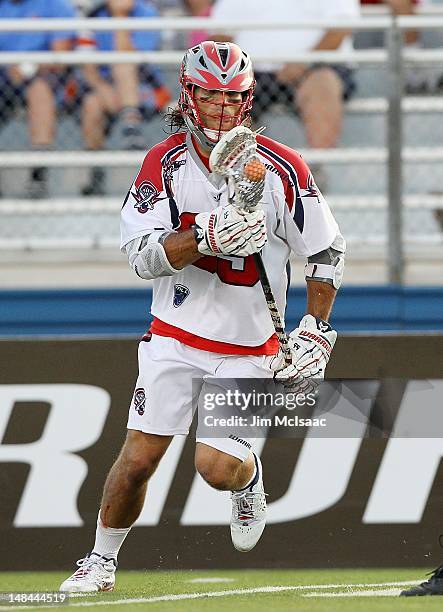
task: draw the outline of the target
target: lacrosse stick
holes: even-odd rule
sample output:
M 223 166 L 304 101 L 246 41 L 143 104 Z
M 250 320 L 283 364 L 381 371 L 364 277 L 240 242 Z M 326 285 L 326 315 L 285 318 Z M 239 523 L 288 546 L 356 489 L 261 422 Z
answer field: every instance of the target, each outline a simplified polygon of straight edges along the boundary
M 211 170 L 225 177 L 228 184 L 228 199 L 232 205 L 250 212 L 257 207 L 263 195 L 266 169 L 259 159 L 257 151 L 256 133 L 244 126 L 237 126 L 224 135 L 215 146 L 210 155 L 209 163 Z M 286 365 L 292 365 L 292 357 L 282 319 L 275 301 L 265 267 L 260 253 L 255 253 L 253 256 L 266 302 Z

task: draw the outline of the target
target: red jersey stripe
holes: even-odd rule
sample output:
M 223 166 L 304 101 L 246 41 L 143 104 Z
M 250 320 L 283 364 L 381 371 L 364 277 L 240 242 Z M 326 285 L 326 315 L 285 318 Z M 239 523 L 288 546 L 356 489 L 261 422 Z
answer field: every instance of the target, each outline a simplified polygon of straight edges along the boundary
M 279 349 L 278 338 L 274 333 L 266 342 L 259 346 L 245 346 L 206 339 L 185 331 L 162 321 L 155 316 L 149 330 L 153 334 L 167 337 L 171 337 L 188 346 L 210 352 L 222 354 L 249 355 L 273 355 L 277 353 Z

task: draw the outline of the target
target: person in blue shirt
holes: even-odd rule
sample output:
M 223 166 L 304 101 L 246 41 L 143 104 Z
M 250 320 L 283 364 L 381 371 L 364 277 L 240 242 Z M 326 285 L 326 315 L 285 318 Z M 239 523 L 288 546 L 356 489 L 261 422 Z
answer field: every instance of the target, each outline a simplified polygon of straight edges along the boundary
M 123 146 L 127 149 L 145 149 L 140 126 L 143 119 L 150 119 L 170 101 L 170 91 L 163 84 L 160 71 L 156 67 L 144 65 L 122 64 L 113 64 L 109 66 L 88 65 L 83 68 L 83 76 L 85 91 L 82 102 L 82 126 L 85 143 L 89 150 L 98 150 L 103 148 L 105 138 L 114 120 L 118 117 L 122 122 Z M 155 50 L 160 47 L 160 33 L 156 31 L 116 31 L 112 32 L 98 31 L 93 34 L 84 33 L 80 36 L 79 47 L 107 51 L 146 51 Z M 158 13 L 154 6 L 145 0 L 108 0 L 88 14 L 92 18 L 115 18 L 122 17 L 147 18 L 156 17 Z M 95 166 L 91 171 L 89 183 L 82 190 L 83 195 L 102 195 L 105 190 L 104 169 Z
M 54 140 L 56 127 L 56 105 L 55 96 L 57 88 L 61 86 L 66 72 L 64 68 L 58 66 L 44 65 L 40 66 L 29 63 L 5 66 L 0 69 L 0 120 L 7 121 L 17 102 L 25 104 L 27 109 L 29 137 L 33 149 L 40 150 L 51 148 Z M 47 51 L 65 51 L 72 48 L 75 34 L 69 31 L 47 32 L 0 32 L 0 52 Z M 0 0 L 0 19 L 41 18 L 71 18 L 75 16 L 75 11 L 69 0 Z M 38 167 L 32 169 L 27 195 L 34 198 L 47 197 L 47 168 Z

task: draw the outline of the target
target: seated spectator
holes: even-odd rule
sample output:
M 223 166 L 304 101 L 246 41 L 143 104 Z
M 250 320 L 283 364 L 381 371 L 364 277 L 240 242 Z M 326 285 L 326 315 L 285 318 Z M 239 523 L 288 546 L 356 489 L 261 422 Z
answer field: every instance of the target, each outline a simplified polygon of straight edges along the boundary
M 430 84 L 425 70 L 421 69 L 417 69 L 417 66 L 406 68 L 405 75 L 405 89 L 407 94 L 424 94 L 430 92 Z M 412 15 L 416 14 L 416 8 L 421 3 L 420 0 L 360 0 L 363 6 L 372 5 L 386 5 L 393 14 L 398 15 Z M 407 48 L 418 48 L 420 45 L 420 38 L 419 33 L 415 30 L 407 30 L 404 34 L 404 42 Z M 373 32 L 369 35 L 376 40 L 377 33 Z M 369 45 L 371 46 L 382 46 L 380 45 Z M 384 45 L 384 41 L 380 44 Z M 381 39 L 384 40 L 384 35 Z
M 206 17 L 210 16 L 213 4 L 213 0 L 182 0 L 187 10 L 188 14 L 194 17 Z M 189 33 L 187 45 L 188 48 L 195 46 L 208 39 L 208 34 L 207 30 L 194 30 Z
M 27 112 L 29 136 L 32 148 L 36 150 L 46 150 L 51 148 L 54 141 L 56 126 L 56 95 L 63 86 L 63 82 L 66 77 L 66 69 L 59 66 L 44 65 L 40 66 L 28 63 L 0 67 L 0 121 L 5 122 L 10 117 L 17 103 L 26 104 Z M 47 32 L 35 31 L 18 33 L 0 32 L 0 51 L 8 52 L 43 51 L 65 51 L 73 48 L 73 32 Z M 69 0 L 1 0 L 0 5 L 0 19 L 35 18 L 71 18 L 76 15 Z M 32 168 L 27 193 L 30 198 L 42 198 L 47 196 L 48 169 L 44 167 Z
M 254 119 L 256 123 L 261 114 L 276 103 L 283 103 L 297 112 L 303 123 L 308 145 L 314 148 L 329 148 L 337 145 L 341 131 L 343 108 L 343 101 L 350 97 L 355 87 L 352 69 L 342 64 L 313 63 L 308 65 L 297 63 L 278 64 L 273 58 L 281 56 L 314 50 L 339 50 L 353 47 L 348 31 L 325 31 L 318 29 L 275 30 L 258 31 L 246 30 L 214 36 L 215 40 L 234 41 L 252 56 L 269 55 L 269 61 L 265 63 L 255 63 L 257 84 L 254 95 Z M 359 0 L 296 0 L 275 0 L 271 3 L 267 0 L 216 0 L 212 12 L 212 18 L 246 22 L 254 16 L 270 23 L 283 19 L 314 22 L 318 20 L 359 17 Z M 319 184 L 324 187 L 324 174 L 317 168 L 315 172 Z
M 82 126 L 85 143 L 89 150 L 98 150 L 103 148 L 105 139 L 114 121 L 119 118 L 122 124 L 123 146 L 127 149 L 145 149 L 141 128 L 143 120 L 148 120 L 161 110 L 170 100 L 169 90 L 164 86 L 160 72 L 157 68 L 144 65 L 122 64 L 108 66 L 86 65 L 83 70 Z M 79 46 L 105 51 L 115 50 L 124 52 L 137 50 L 144 51 L 156 50 L 159 46 L 160 38 L 159 32 L 149 31 L 121 31 L 109 32 L 102 31 L 82 37 Z M 89 17 L 112 18 L 122 17 L 147 18 L 157 16 L 157 10 L 146 0 L 108 0 L 89 13 Z M 90 181 L 82 190 L 83 195 L 102 195 L 105 190 L 105 177 L 103 167 L 94 167 L 91 171 Z
M 214 0 L 152 0 L 163 17 L 170 18 L 186 16 L 199 17 L 208 17 Z M 163 30 L 162 35 L 163 39 L 162 44 L 162 48 L 167 49 L 178 49 L 189 48 L 198 44 L 208 39 L 208 32 L 203 29 L 192 31 L 186 31 L 182 32 L 173 30 Z

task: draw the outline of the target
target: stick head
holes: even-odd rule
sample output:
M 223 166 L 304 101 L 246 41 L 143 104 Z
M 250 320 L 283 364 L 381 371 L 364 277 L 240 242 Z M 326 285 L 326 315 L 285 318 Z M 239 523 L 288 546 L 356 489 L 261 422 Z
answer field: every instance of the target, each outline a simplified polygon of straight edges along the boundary
M 228 184 L 228 201 L 238 208 L 251 211 L 256 209 L 263 195 L 266 169 L 258 158 L 257 151 L 256 133 L 244 126 L 239 126 L 232 129 L 220 139 L 210 155 L 209 163 L 211 170 L 224 176 Z
M 257 149 L 256 136 L 254 132 L 245 126 L 237 126 L 225 134 L 215 146 L 211 153 L 209 160 L 210 169 L 225 176 L 229 176 L 234 171 L 242 170 L 243 168 L 256 154 Z

